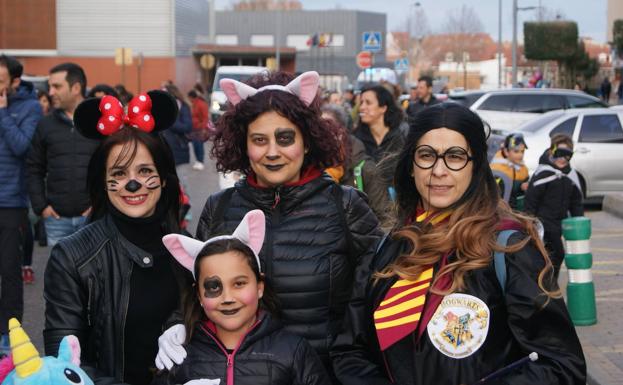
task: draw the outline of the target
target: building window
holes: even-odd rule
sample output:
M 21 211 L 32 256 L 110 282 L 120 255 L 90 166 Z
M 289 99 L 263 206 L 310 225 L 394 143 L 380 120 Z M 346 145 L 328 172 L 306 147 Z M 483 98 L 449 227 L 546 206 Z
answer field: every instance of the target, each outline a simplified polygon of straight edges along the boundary
M 221 45 L 238 45 L 238 36 L 236 35 L 216 35 L 216 44 Z
M 251 35 L 250 42 L 251 45 L 254 46 L 267 47 L 271 47 L 275 45 L 274 36 L 272 35 Z
M 289 47 L 293 47 L 298 51 L 308 51 L 310 48 L 307 43 L 310 38 L 310 35 L 288 35 L 286 38 L 286 45 Z
M 344 45 L 344 35 L 340 34 L 333 34 L 330 46 L 335 47 L 343 47 Z

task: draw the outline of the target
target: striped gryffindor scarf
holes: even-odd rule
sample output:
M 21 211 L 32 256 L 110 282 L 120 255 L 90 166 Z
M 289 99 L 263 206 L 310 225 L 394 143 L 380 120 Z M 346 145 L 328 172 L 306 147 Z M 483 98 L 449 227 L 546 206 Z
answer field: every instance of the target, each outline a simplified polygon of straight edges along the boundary
M 427 324 L 430 317 L 440 302 L 433 299 L 431 295 L 428 302 L 436 302 L 436 305 L 431 303 L 434 307 L 431 314 L 429 303 L 425 300 L 433 278 L 434 266 L 426 268 L 415 280 L 400 279 L 395 282 L 386 294 L 383 300 L 376 309 L 374 313 L 374 320 L 376 332 L 381 351 L 385 350 L 408 335 L 418 330 L 418 338 L 423 328 L 418 326 L 422 317 L 422 324 Z M 448 219 L 452 212 L 448 211 L 437 215 L 426 212 L 418 213 L 415 219 L 417 223 L 427 220 L 434 226 Z M 447 286 L 447 282 L 441 282 L 437 281 L 436 288 Z M 445 264 L 447 256 L 445 254 L 441 264 Z

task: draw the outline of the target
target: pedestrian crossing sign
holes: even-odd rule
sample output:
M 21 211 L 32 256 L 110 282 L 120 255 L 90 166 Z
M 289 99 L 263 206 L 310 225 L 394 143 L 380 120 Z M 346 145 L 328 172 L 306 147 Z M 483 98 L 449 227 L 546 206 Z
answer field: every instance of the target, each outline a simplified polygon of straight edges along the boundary
M 409 62 L 407 58 L 400 58 L 394 61 L 394 69 L 397 71 L 401 72 L 405 72 L 409 70 Z
M 363 42 L 363 46 L 361 50 L 374 52 L 378 52 L 382 50 L 382 37 L 381 32 L 377 31 L 370 31 L 362 33 Z

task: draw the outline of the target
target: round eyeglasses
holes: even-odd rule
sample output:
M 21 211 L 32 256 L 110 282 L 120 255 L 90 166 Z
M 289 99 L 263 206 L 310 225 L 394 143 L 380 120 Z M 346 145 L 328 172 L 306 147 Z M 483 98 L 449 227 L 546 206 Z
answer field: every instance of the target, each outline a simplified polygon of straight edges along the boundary
M 453 171 L 459 171 L 467 166 L 469 161 L 473 160 L 465 149 L 457 146 L 451 147 L 441 154 L 438 154 L 431 146 L 425 145 L 421 145 L 415 148 L 414 161 L 416 166 L 422 169 L 430 169 L 434 167 L 439 159 L 442 158 L 447 168 Z

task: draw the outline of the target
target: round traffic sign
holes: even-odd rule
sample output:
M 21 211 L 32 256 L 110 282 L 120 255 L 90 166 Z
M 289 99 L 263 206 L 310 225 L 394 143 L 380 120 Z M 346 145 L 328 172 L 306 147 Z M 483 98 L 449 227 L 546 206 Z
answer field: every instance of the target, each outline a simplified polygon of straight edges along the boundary
M 372 64 L 372 53 L 368 51 L 362 51 L 357 54 L 356 59 L 357 66 L 361 69 L 371 68 Z

